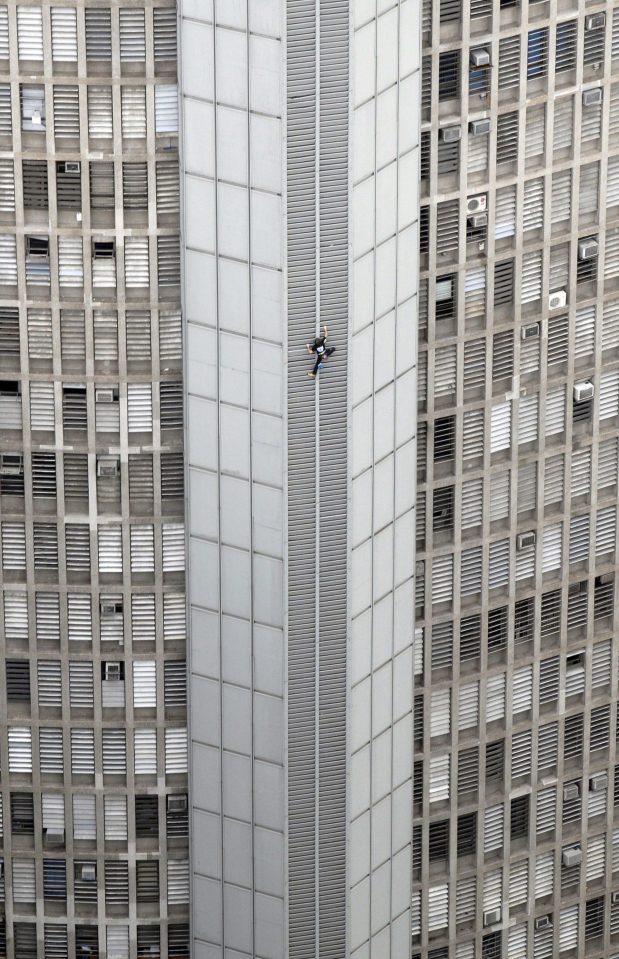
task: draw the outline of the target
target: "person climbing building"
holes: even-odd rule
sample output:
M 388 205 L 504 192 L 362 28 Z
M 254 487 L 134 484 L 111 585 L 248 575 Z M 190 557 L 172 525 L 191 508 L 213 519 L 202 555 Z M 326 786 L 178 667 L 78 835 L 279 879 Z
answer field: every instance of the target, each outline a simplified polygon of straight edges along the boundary
M 326 325 L 323 327 L 324 333 L 322 337 L 316 337 L 313 344 L 306 344 L 308 353 L 317 357 L 312 371 L 308 372 L 307 377 L 316 378 L 318 371 L 322 366 L 324 360 L 332 355 L 335 351 L 335 347 L 327 347 L 325 345 L 328 335 L 328 331 Z

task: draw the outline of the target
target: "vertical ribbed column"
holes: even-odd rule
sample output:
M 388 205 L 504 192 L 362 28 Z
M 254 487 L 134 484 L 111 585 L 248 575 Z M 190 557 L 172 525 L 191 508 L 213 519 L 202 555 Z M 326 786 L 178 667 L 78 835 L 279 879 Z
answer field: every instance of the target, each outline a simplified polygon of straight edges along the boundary
M 288 568 L 288 686 L 289 954 L 292 959 L 316 959 L 316 735 L 316 637 L 316 551 L 315 512 L 317 492 L 316 460 L 314 438 L 315 384 L 305 376 L 308 365 L 303 343 L 311 336 L 316 317 L 316 104 L 316 0 L 289 0 L 287 14 L 287 243 L 288 285 Z
M 347 637 L 347 456 L 348 445 L 347 384 L 349 205 L 348 138 L 349 128 L 349 8 L 339 0 L 322 0 L 320 7 L 320 135 L 319 140 L 320 324 L 328 326 L 330 342 L 338 348 L 321 383 L 319 403 L 320 519 L 319 558 L 320 582 L 319 641 L 319 873 L 319 957 L 338 959 L 346 954 L 346 727 L 347 681 L 346 657 Z

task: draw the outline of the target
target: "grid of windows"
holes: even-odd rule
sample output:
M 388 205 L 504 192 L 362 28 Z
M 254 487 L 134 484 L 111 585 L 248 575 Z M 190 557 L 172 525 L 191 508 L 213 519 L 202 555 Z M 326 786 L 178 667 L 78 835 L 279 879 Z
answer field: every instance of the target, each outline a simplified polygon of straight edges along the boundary
M 421 161 L 418 490 L 416 620 L 413 959 L 461 959 L 614 954 L 619 947 L 619 830 L 613 830 L 617 714 L 616 653 L 612 643 L 616 607 L 619 379 L 619 11 L 594 3 L 507 2 L 424 0 Z
M 0 4 L 0 618 L 3 652 L 0 670 L 1 784 L 0 957 L 60 959 L 104 955 L 111 959 L 188 956 L 188 853 L 183 480 L 176 9 L 157 0 L 136 5 Z

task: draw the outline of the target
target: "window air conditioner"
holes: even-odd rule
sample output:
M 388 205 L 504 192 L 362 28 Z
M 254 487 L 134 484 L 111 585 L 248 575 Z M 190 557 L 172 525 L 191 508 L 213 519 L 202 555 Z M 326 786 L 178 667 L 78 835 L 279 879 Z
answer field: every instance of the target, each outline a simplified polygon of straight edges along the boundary
M 517 535 L 516 547 L 518 552 L 528 548 L 535 546 L 536 540 L 536 532 L 532 530 Z
M 13 453 L 2 453 L 0 456 L 0 476 L 18 476 L 23 474 L 23 458 L 21 454 Z
M 590 791 L 596 793 L 606 791 L 608 784 L 608 777 L 607 773 L 603 772 L 591 776 L 589 783 Z
M 95 390 L 95 403 L 114 403 L 114 389 L 104 389 L 100 388 Z
M 600 104 L 602 101 L 602 88 L 594 88 L 582 92 L 582 103 L 584 107 Z
M 487 194 L 480 194 L 480 195 L 469 197 L 467 200 L 467 215 L 479 213 L 487 211 Z
M 469 123 L 469 132 L 474 136 L 486 135 L 490 132 L 491 126 L 491 120 L 487 118 L 474 120 Z
M 574 846 L 570 847 L 567 847 L 562 850 L 562 864 L 568 869 L 581 864 L 582 860 L 582 851 L 580 846 Z
M 483 912 L 483 926 L 485 927 L 493 925 L 500 922 L 502 916 L 502 912 L 501 908 L 487 910 Z
M 487 226 L 488 220 L 487 213 L 477 213 L 468 217 L 467 220 L 468 225 L 473 229 L 481 229 Z
M 588 31 L 603 29 L 606 23 L 606 16 L 605 12 L 599 12 L 594 14 L 590 15 L 585 18 L 585 30 Z
M 565 307 L 567 302 L 567 294 L 565 290 L 559 290 L 549 294 L 548 307 L 552 310 Z
M 599 246 L 597 240 L 593 238 L 579 240 L 578 247 L 578 259 L 583 260 L 594 258 L 598 256 Z
M 64 172 L 67 174 L 79 174 L 81 171 L 81 163 L 78 161 L 65 161 L 64 168 Z
M 550 915 L 540 917 L 536 918 L 534 924 L 535 931 L 551 928 L 552 924 Z
M 113 617 L 123 612 L 123 607 L 121 603 L 102 601 L 100 605 L 100 614 L 102 618 L 106 618 Z
M 117 457 L 109 456 L 102 456 L 97 458 L 97 477 L 115 477 L 119 475 L 119 461 Z
M 46 237 L 27 236 L 26 239 L 26 254 L 29 258 L 42 259 L 49 259 L 49 239 Z
M 172 814 L 181 814 L 187 812 L 188 805 L 187 796 L 183 795 L 177 796 L 169 796 L 167 802 L 167 811 Z
M 65 830 L 58 830 L 46 829 L 45 834 L 45 838 L 47 843 L 51 845 L 63 845 L 65 841 Z
M 0 380 L 0 396 L 9 396 L 16 397 L 21 395 L 21 385 L 20 381 Z
M 594 385 L 589 382 L 574 383 L 573 394 L 574 401 L 578 403 L 587 401 L 593 398 L 594 394 Z
M 104 664 L 105 673 L 104 673 L 106 681 L 117 681 L 121 680 L 121 664 L 118 662 L 108 662 Z
M 613 892 L 611 895 L 611 904 L 615 905 L 619 903 L 619 892 Z
M 475 68 L 485 67 L 490 65 L 490 53 L 488 49 L 484 48 L 476 48 L 470 50 L 470 63 Z
M 521 327 L 521 337 L 522 341 L 530 339 L 539 338 L 540 334 L 540 323 L 534 323 Z
M 442 143 L 454 143 L 461 140 L 461 130 L 460 126 L 448 126 L 450 127 L 445 127 L 439 130 L 439 141 Z
M 96 881 L 96 868 L 95 864 L 82 864 L 80 873 L 82 881 L 92 882 Z
M 572 782 L 564 784 L 563 789 L 563 801 L 566 802 L 575 800 L 580 797 L 580 786 L 579 782 Z

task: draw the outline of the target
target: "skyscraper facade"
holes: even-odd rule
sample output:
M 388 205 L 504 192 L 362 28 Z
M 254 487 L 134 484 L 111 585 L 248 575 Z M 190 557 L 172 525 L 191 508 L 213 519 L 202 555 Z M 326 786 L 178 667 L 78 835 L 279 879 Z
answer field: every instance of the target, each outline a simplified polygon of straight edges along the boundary
M 617 433 L 619 394 L 617 341 L 619 84 L 617 80 L 619 12 L 611 4 L 472 2 L 426 2 L 422 11 L 421 157 L 416 578 L 412 956 L 427 959 L 615 955 L 619 950 L 619 897 L 615 892 L 619 832 L 612 825 L 619 784 L 615 771 L 616 711 Z

